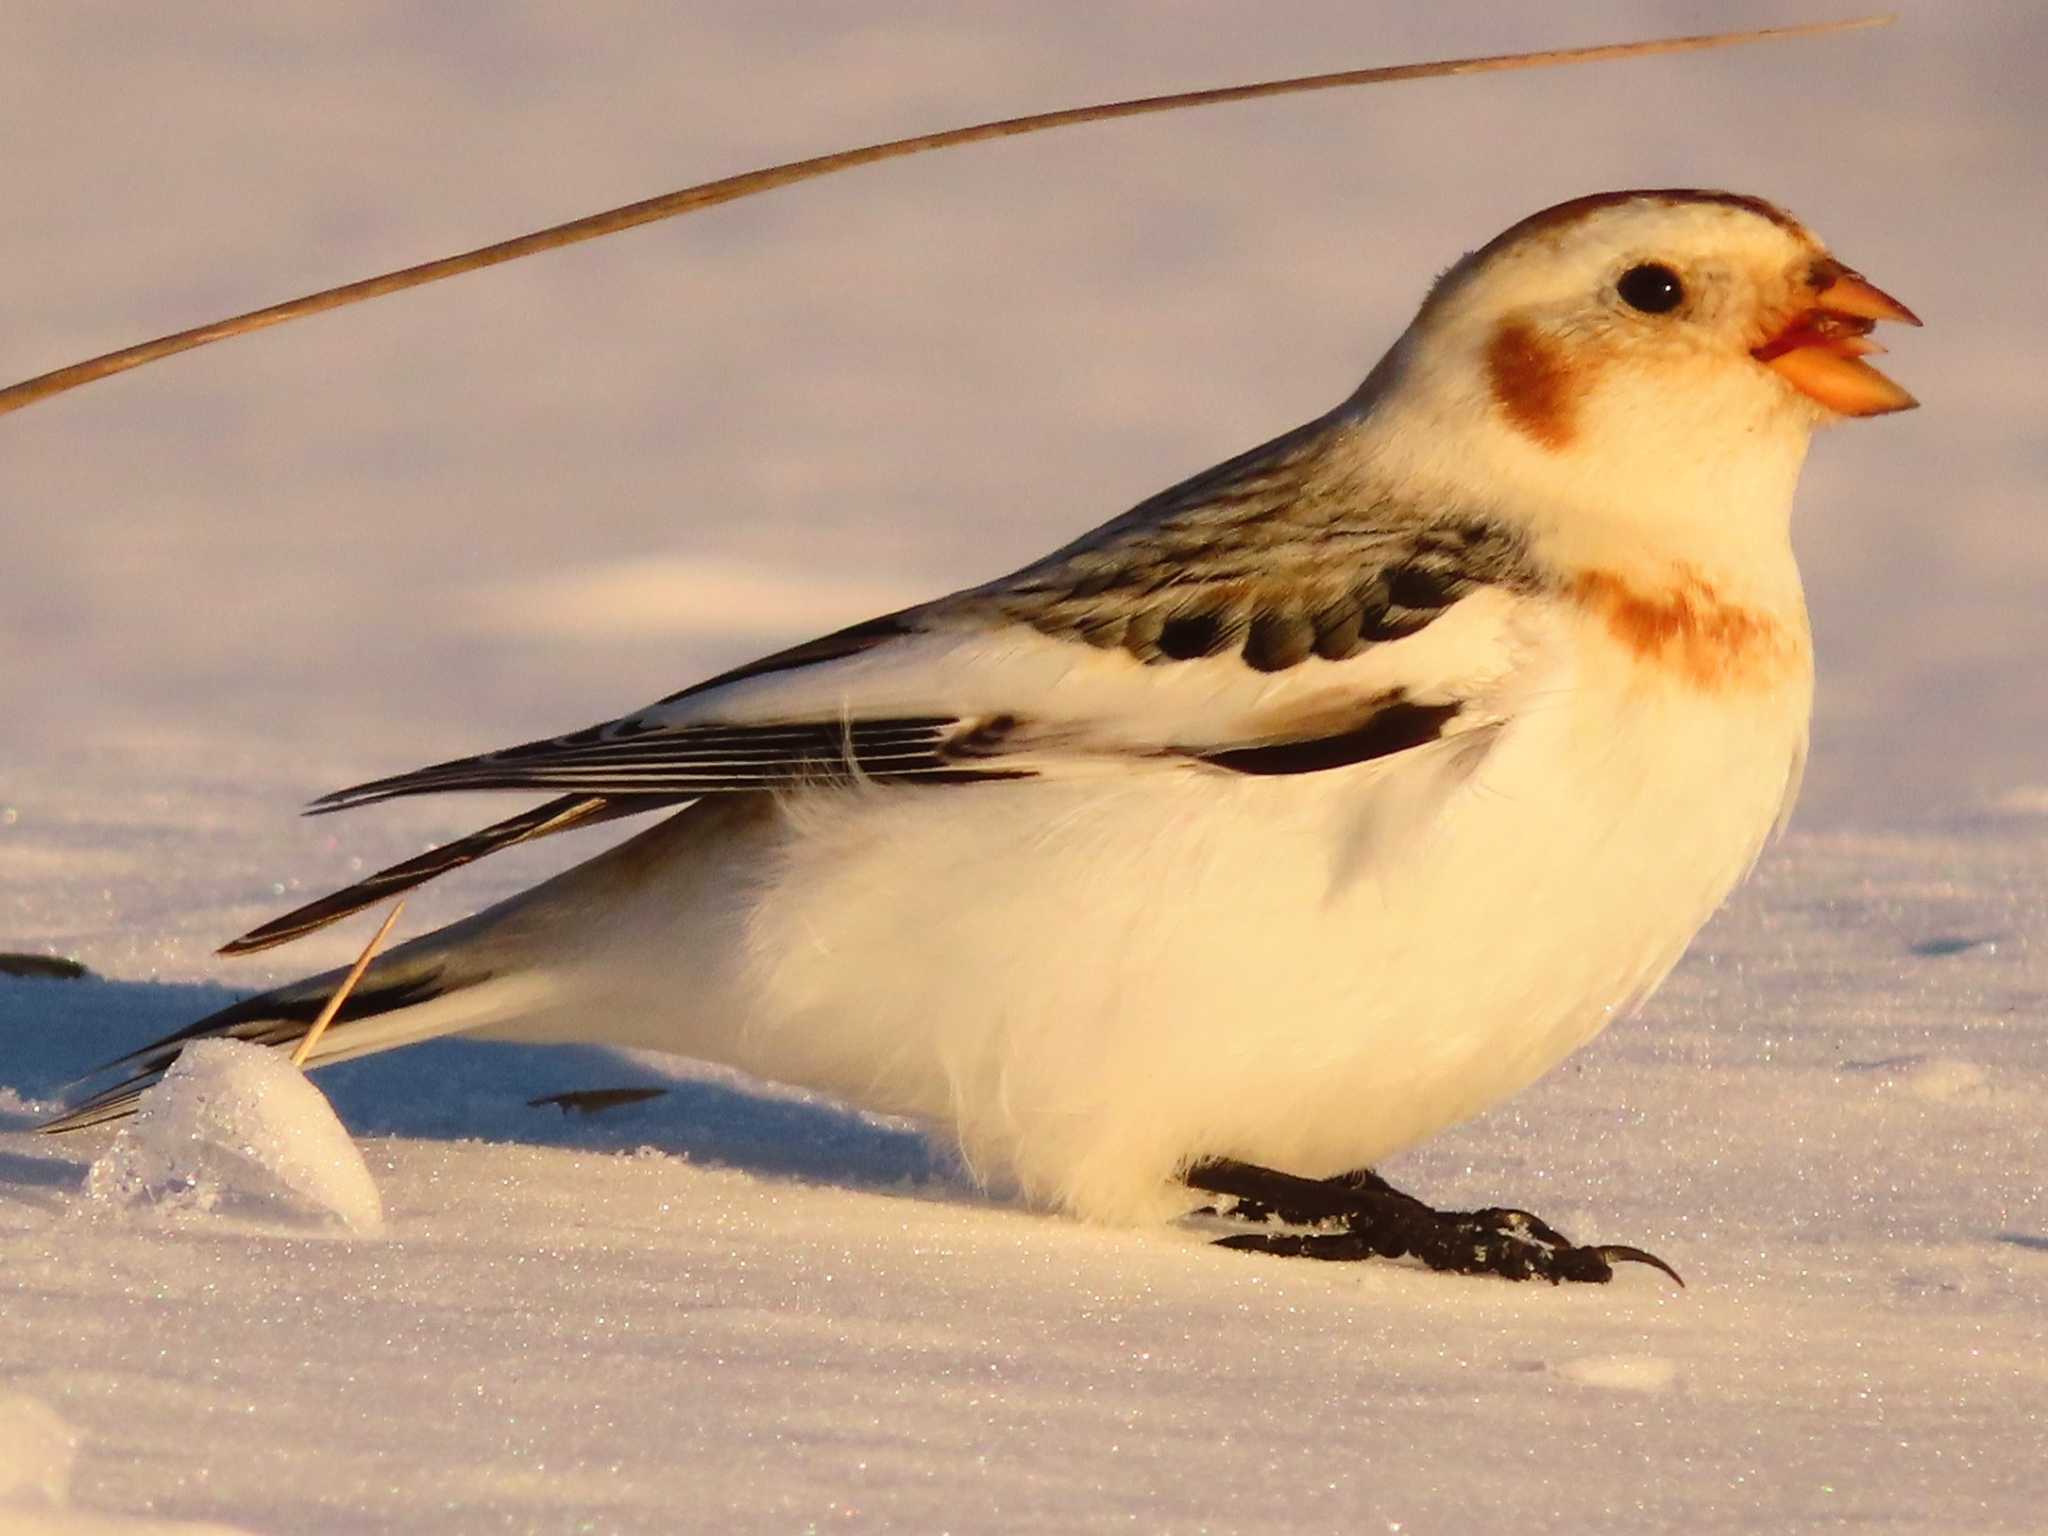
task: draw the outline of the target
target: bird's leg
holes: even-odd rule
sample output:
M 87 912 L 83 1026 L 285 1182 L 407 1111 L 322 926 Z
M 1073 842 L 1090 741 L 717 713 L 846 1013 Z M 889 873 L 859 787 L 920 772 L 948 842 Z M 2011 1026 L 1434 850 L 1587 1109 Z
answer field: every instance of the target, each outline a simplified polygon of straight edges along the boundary
M 1244 1251 L 1335 1261 L 1412 1256 L 1433 1269 L 1506 1278 L 1603 1283 L 1612 1278 L 1614 1262 L 1649 1264 L 1684 1285 L 1670 1265 L 1639 1248 L 1617 1245 L 1579 1246 L 1529 1212 L 1501 1207 L 1464 1212 L 1439 1211 L 1398 1190 L 1367 1168 L 1317 1181 L 1227 1159 L 1211 1159 L 1191 1165 L 1182 1176 L 1190 1187 L 1233 1199 L 1228 1214 L 1257 1222 L 1271 1219 L 1316 1231 L 1247 1233 L 1219 1239 L 1217 1245 Z

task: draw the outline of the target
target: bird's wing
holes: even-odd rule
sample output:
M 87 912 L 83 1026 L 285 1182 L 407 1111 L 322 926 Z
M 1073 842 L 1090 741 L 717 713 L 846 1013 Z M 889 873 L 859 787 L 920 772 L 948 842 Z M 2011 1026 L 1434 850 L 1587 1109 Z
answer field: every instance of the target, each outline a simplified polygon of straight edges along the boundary
M 561 832 L 656 810 L 677 803 L 669 797 L 578 795 L 562 796 L 382 869 L 345 888 L 326 895 L 267 922 L 221 947 L 222 955 L 239 955 L 270 948 L 307 934 L 364 909 L 391 900 L 443 874 L 504 849 Z
M 1463 707 L 1507 664 L 1511 609 L 1541 583 L 1518 537 L 1502 523 L 1470 509 L 1419 508 L 1378 498 L 1334 472 L 1327 440 L 1343 423 L 1325 419 L 1172 489 L 1046 559 L 1000 580 L 785 651 L 598 726 L 353 786 L 313 802 L 316 813 L 437 791 L 519 789 L 579 795 L 679 798 L 780 789 L 846 778 L 939 785 L 1091 771 L 1116 760 L 1211 758 L 1350 735 L 1387 710 Z
M 939 785 L 1159 769 L 1275 774 L 1321 771 L 1387 755 L 1496 721 L 1495 700 L 1528 648 L 1528 599 L 1544 582 L 1507 526 L 1475 509 L 1403 506 L 1342 480 L 1327 449 L 1342 420 L 1324 419 L 1164 493 L 1053 555 L 1003 579 L 779 653 L 599 726 L 353 786 L 313 802 L 317 813 L 409 795 L 462 790 L 543 790 L 558 799 L 266 925 L 231 948 L 277 943 L 486 853 L 567 826 L 709 796 L 870 782 Z

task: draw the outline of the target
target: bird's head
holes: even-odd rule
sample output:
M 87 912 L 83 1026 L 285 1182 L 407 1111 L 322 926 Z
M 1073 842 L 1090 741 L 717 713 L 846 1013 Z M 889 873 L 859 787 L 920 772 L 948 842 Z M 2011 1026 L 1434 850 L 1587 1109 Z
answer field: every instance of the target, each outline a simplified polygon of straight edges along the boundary
M 1459 459 L 1490 480 L 1589 510 L 1605 502 L 1641 532 L 1662 504 L 1669 516 L 1703 524 L 1749 506 L 1781 528 L 1810 432 L 1825 421 L 1909 409 L 1914 399 L 1865 360 L 1880 349 L 1867 335 L 1879 319 L 1919 323 L 1908 310 L 1839 261 L 1799 221 L 1760 199 L 1721 192 L 1639 191 L 1585 197 L 1532 215 L 1454 265 L 1436 285 L 1410 329 L 1360 395 L 1360 403 L 1398 420 L 1403 441 L 1435 440 L 1436 468 L 1456 474 Z

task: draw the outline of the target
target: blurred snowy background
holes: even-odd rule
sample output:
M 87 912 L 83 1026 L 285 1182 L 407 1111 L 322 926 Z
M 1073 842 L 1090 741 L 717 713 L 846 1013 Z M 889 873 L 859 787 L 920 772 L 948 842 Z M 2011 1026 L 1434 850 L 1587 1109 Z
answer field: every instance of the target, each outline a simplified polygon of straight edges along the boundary
M 1723 54 L 1322 95 L 1060 133 L 854 173 L 201 352 L 0 419 L 0 948 L 62 951 L 129 985 L 59 1006 L 40 982 L 0 995 L 18 1110 L 55 1084 L 45 1037 L 62 1022 L 68 1066 L 196 1011 L 200 978 L 250 987 L 351 953 L 355 929 L 229 968 L 210 947 L 296 898 L 504 812 L 505 802 L 430 801 L 309 823 L 297 806 L 339 783 L 591 723 L 757 652 L 1008 568 L 1170 482 L 1319 412 L 1354 387 L 1442 267 L 1529 210 L 1621 185 L 1718 185 L 1779 199 L 1928 322 L 1887 363 L 1924 409 L 1825 436 L 1808 470 L 1798 531 L 1822 663 L 1815 751 L 1797 827 L 1648 1013 L 1516 1106 L 1417 1159 L 1430 1193 L 1516 1199 L 1711 1272 L 1740 1295 L 1542 1297 L 1385 1274 L 1271 1273 L 1144 1234 L 1098 1234 L 957 1202 L 879 1202 L 830 1185 L 922 1177 L 869 1144 L 778 1162 L 773 1115 L 699 1146 L 695 1102 L 604 1141 L 490 1155 L 449 1135 L 526 1138 L 518 1110 L 389 1110 L 410 1069 L 339 1102 L 378 1142 L 392 1245 L 122 1235 L 74 1220 L 87 1149 L 10 1136 L 0 1155 L 0 1229 L 17 1234 L 0 1377 L 89 1427 L 79 1485 L 106 1507 L 344 1531 L 366 1507 L 429 1530 L 662 1529 L 669 1498 L 697 1487 L 729 1524 L 1109 1525 L 1144 1510 L 1177 1527 L 1447 1519 L 1477 1490 L 1536 1531 L 1636 1513 L 1635 1527 L 2037 1530 L 2047 1351 L 2041 1176 L 2048 869 L 2048 367 L 2040 252 L 2048 215 L 2048 28 L 2037 5 L 1913 3 L 1893 30 Z M 1361 65 L 1809 19 L 1811 4 L 1301 4 L 246 5 L 0 7 L 0 381 L 280 298 L 738 170 L 892 136 L 1072 103 Z M 422 895 L 407 929 L 471 908 L 593 846 L 563 838 Z M 304 1480 L 294 1488 L 227 1452 L 258 1408 Z M 261 1263 L 315 1312 L 217 1310 Z M 681 1149 L 828 1187 L 705 1175 L 670 1209 Z M 578 1292 L 659 1340 L 652 1353 L 604 1353 Z M 554 1396 L 506 1383 L 557 1345 L 580 1361 Z M 422 1369 L 492 1405 L 445 1420 Z M 729 1358 L 747 1367 L 713 1409 L 691 1393 Z M 807 1390 L 854 1414 L 793 1419 Z M 625 1168 L 635 1136 L 678 1155 Z

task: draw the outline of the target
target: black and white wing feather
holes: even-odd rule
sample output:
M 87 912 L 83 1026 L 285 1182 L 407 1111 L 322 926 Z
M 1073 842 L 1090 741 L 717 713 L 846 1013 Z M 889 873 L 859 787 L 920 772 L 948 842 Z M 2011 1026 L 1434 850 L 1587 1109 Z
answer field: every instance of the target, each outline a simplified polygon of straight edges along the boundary
M 556 799 L 280 918 L 229 946 L 240 951 L 283 941 L 502 847 L 577 825 L 710 797 L 870 784 L 949 786 L 1116 771 L 1318 772 L 1396 753 L 1490 722 L 1487 702 L 1520 652 L 1519 601 L 1542 584 L 1518 538 L 1479 512 L 1398 505 L 1345 478 L 1341 411 L 1183 483 L 1014 575 L 781 652 L 597 727 L 344 788 L 312 804 L 321 813 L 411 795 L 463 790 L 543 791 Z

